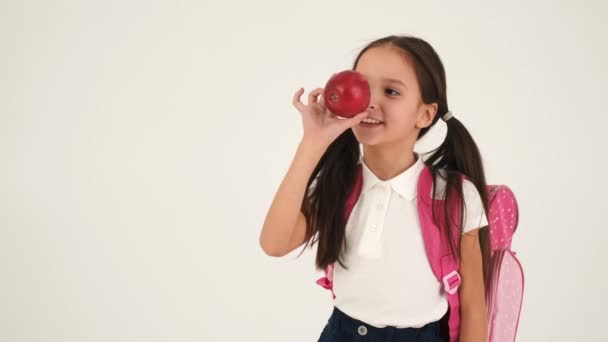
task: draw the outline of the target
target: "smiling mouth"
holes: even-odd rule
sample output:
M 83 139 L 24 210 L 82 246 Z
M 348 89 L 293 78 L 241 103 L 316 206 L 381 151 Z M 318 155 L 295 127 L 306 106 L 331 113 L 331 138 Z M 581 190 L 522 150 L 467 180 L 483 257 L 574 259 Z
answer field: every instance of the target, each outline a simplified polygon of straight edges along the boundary
M 376 123 L 361 122 L 359 125 L 362 127 L 378 127 L 384 125 L 384 122 Z

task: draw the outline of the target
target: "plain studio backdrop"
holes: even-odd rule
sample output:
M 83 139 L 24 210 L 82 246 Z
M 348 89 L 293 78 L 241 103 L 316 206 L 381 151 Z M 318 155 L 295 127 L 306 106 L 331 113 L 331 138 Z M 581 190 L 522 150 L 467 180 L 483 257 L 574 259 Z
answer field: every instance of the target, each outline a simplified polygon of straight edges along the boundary
M 517 3 L 380 1 L 270 1 L 3 1 L 0 5 L 0 338 L 1 342 L 164 341 L 316 341 L 331 312 L 330 293 L 314 283 L 323 273 L 314 269 L 315 248 L 281 258 L 266 257 L 257 242 L 270 202 L 292 159 L 302 133 L 300 117 L 290 100 L 299 86 L 308 91 L 323 86 L 332 73 L 350 68 L 357 52 L 369 41 L 390 34 L 412 34 L 426 39 L 435 47 L 446 67 L 449 107 L 470 131 L 481 148 L 489 184 L 508 184 L 519 200 L 520 224 L 513 245 L 525 268 L 525 294 L 518 341 L 607 341 L 606 319 L 607 204 L 606 117 L 607 43 L 606 5 L 600 1 L 545 1 Z M 443 122 L 416 149 L 427 152 L 442 139 Z

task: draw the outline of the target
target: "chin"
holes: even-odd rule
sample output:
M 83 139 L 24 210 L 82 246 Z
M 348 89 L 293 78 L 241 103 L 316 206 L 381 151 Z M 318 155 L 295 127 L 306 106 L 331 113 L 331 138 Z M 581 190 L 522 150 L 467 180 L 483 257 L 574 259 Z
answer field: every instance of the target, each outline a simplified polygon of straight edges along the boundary
M 377 145 L 382 142 L 382 134 L 368 134 L 362 133 L 361 129 L 357 127 L 358 128 L 353 128 L 353 132 L 358 142 L 361 144 L 373 146 L 373 145 Z
M 360 144 L 368 146 L 376 146 L 381 144 L 383 142 L 377 137 L 368 137 L 362 136 L 355 134 L 355 136 L 357 140 L 359 143 Z

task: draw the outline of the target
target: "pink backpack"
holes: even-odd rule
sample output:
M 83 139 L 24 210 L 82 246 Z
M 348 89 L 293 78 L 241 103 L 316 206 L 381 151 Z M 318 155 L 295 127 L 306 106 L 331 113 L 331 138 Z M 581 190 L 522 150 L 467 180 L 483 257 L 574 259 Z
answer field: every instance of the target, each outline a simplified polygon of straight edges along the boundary
M 512 191 L 505 185 L 487 185 L 489 207 L 488 220 L 490 232 L 491 248 L 490 284 L 486 287 L 486 300 L 488 312 L 488 330 L 490 342 L 510 342 L 515 340 L 523 298 L 523 270 L 514 252 L 510 250 L 512 237 L 518 225 L 518 206 Z M 446 317 L 451 342 L 457 342 L 460 324 L 458 287 L 461 281 L 458 262 L 451 254 L 449 242 L 432 220 L 431 203 L 433 178 L 430 169 L 425 165 L 418 180 L 417 191 L 417 204 L 427 255 L 433 271 L 439 282 L 443 283 L 449 305 L 449 313 Z M 347 220 L 361 192 L 362 184 L 362 170 L 360 164 L 357 169 L 355 185 L 346 202 L 344 215 Z M 315 282 L 325 288 L 331 290 L 333 298 L 333 273 L 334 265 L 330 264 L 324 271 L 326 275 Z M 434 199 L 436 215 L 441 225 L 444 221 L 444 200 Z M 460 211 L 455 209 L 454 218 L 459 221 Z M 454 238 L 458 237 L 459 232 L 453 230 Z

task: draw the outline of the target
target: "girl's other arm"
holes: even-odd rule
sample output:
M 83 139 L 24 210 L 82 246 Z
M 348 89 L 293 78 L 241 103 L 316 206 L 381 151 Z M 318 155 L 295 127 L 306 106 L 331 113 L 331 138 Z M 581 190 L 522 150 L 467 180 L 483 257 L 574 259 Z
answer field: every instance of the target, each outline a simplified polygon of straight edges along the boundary
M 460 336 L 459 340 L 465 342 L 487 342 L 487 327 L 488 327 L 484 284 L 483 279 L 482 256 L 479 241 L 479 228 L 470 231 L 462 235 L 460 250 L 460 257 L 461 261 L 460 270 L 462 281 L 459 289 L 461 322 L 460 323 Z M 488 229 L 487 226 L 480 229 Z

